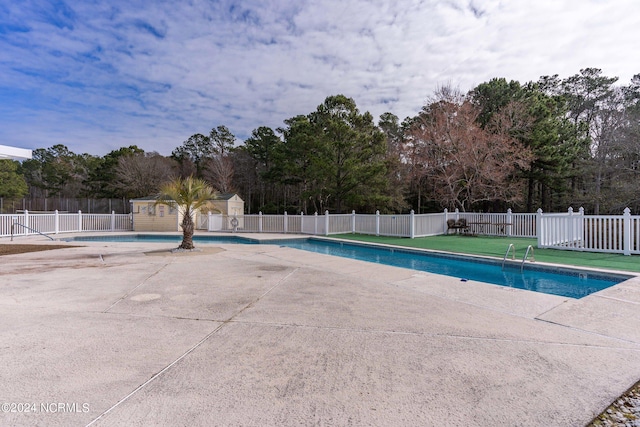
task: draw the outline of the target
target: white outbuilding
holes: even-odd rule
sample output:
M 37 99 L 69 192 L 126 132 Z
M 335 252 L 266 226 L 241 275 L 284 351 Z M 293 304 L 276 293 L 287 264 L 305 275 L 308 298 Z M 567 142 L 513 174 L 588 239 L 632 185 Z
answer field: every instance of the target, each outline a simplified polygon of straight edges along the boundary
M 150 196 L 141 198 L 130 200 L 133 217 L 133 227 L 134 231 L 181 231 L 182 214 L 178 208 L 169 206 L 156 204 L 156 197 Z M 205 206 L 201 208 L 198 212 L 194 212 L 194 221 L 197 229 L 207 229 L 207 223 L 206 223 L 208 212 L 214 213 L 221 223 L 225 217 L 229 223 L 236 217 L 240 217 L 239 222 L 240 226 L 242 226 L 241 218 L 244 213 L 244 202 L 236 193 L 231 194 L 222 194 Z M 233 229 L 232 225 L 228 225 L 226 229 Z

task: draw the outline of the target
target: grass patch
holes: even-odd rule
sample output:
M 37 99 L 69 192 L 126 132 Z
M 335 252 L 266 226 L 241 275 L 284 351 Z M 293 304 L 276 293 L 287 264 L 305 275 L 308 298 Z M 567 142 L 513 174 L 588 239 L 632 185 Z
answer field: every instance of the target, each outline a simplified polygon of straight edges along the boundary
M 537 240 L 530 238 L 496 237 L 488 236 L 467 236 L 454 234 L 424 237 L 414 239 L 354 234 L 341 234 L 330 236 L 344 239 L 365 242 L 394 245 L 406 247 L 450 252 L 463 254 L 487 256 L 502 259 L 509 245 L 513 244 L 516 250 L 516 258 L 521 260 L 524 256 L 529 245 L 533 245 L 535 261 L 565 265 L 634 272 L 640 272 L 640 260 L 638 256 L 627 256 L 620 254 L 615 254 L 560 250 L 556 249 L 540 249 L 536 247 Z

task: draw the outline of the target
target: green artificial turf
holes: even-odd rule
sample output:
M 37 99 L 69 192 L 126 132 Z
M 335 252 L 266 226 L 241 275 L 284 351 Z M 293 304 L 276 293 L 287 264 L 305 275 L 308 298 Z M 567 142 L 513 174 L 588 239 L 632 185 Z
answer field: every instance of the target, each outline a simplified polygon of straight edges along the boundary
M 529 245 L 533 246 L 534 261 L 566 265 L 635 272 L 640 272 L 640 257 L 636 255 L 627 256 L 620 254 L 599 253 L 550 249 L 540 249 L 536 247 L 536 239 L 526 238 L 479 236 L 470 236 L 455 234 L 416 238 L 412 239 L 354 234 L 331 235 L 336 238 L 375 243 L 466 254 L 488 256 L 502 259 L 510 243 L 514 245 L 516 252 L 516 259 L 522 260 Z

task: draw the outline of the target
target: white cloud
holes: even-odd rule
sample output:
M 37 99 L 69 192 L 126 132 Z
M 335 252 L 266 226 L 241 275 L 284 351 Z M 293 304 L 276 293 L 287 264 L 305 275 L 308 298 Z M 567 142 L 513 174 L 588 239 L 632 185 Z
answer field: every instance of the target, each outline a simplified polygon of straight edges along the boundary
M 100 154 L 130 144 L 167 154 L 194 133 L 204 133 L 221 123 L 243 138 L 260 125 L 279 127 L 286 118 L 311 112 L 329 95 L 342 93 L 355 99 L 361 111 L 369 110 L 375 117 L 389 110 L 401 118 L 416 114 L 437 86 L 451 82 L 465 91 L 496 76 L 526 82 L 551 73 L 567 77 L 586 67 L 601 67 L 605 75 L 617 75 L 625 85 L 639 70 L 632 60 L 640 30 L 634 21 L 640 9 L 636 0 L 592 1 L 410 0 L 391 0 L 226 1 L 158 2 L 116 1 L 109 4 L 69 1 L 67 10 L 45 9 L 46 0 L 34 0 L 18 7 L 12 6 L 6 22 L 0 17 L 0 28 L 21 23 L 31 28 L 29 32 L 8 30 L 0 41 L 0 121 L 1 143 L 39 149 L 63 142 L 73 151 Z

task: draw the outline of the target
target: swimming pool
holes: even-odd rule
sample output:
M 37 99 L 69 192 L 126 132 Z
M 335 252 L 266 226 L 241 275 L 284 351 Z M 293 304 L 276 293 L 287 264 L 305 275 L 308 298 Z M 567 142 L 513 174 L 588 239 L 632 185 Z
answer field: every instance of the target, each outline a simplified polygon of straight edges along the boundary
M 528 264 L 521 273 L 520 263 L 508 263 L 503 270 L 501 261 L 477 257 L 428 252 L 417 250 L 311 238 L 259 240 L 236 236 L 211 236 L 195 235 L 194 242 L 205 244 L 267 244 L 283 246 L 330 255 L 452 276 L 464 280 L 474 280 L 498 285 L 575 298 L 579 298 L 612 286 L 634 276 L 628 275 Z M 156 235 L 134 234 L 132 235 L 114 235 L 81 236 L 62 240 L 69 241 L 144 242 L 181 242 L 181 235 Z

